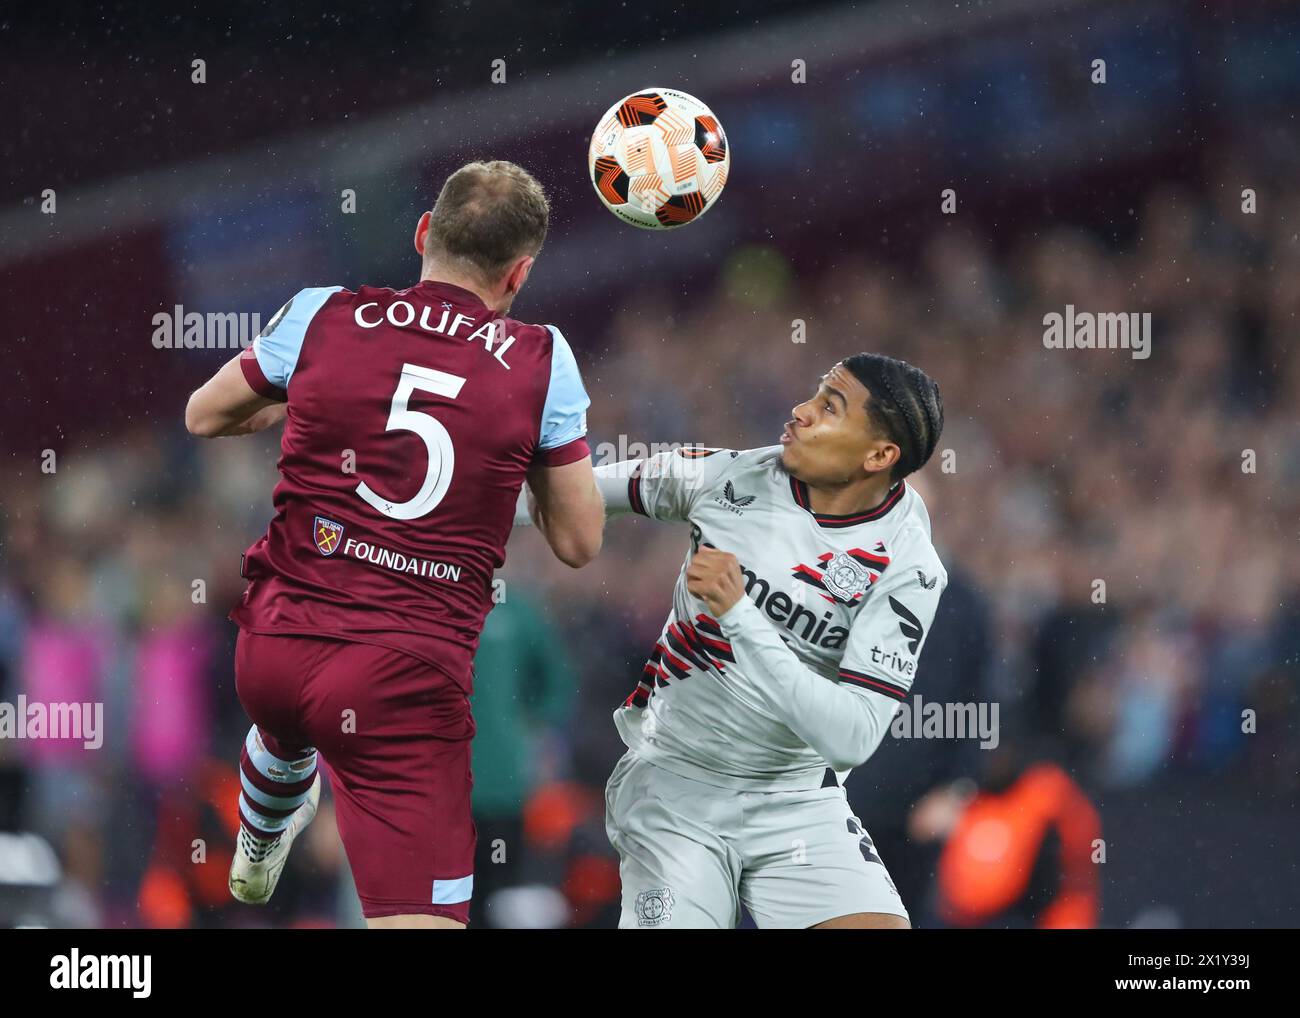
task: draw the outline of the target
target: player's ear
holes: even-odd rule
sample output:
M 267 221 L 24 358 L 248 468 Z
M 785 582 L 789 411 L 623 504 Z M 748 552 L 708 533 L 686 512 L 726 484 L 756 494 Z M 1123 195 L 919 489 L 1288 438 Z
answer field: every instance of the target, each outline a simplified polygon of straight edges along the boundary
M 431 211 L 425 211 L 421 217 L 417 225 L 414 237 L 414 245 L 417 252 L 423 258 L 425 254 L 425 247 L 427 236 L 429 222 L 432 214 Z
M 874 474 L 883 471 L 887 473 L 898 462 L 902 452 L 897 445 L 891 442 L 883 441 L 875 441 L 869 447 L 863 463 L 864 469 L 867 473 Z
M 527 279 L 535 259 L 531 256 L 525 256 L 516 262 L 507 279 L 507 288 L 510 293 L 518 293 Z

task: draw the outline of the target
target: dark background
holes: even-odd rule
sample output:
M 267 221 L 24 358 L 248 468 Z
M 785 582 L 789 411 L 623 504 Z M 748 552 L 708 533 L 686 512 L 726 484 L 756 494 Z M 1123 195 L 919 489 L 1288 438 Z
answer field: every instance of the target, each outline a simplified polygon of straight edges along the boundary
M 233 695 L 227 607 L 239 593 L 238 558 L 269 517 L 275 436 L 204 445 L 184 433 L 183 402 L 230 352 L 155 350 L 152 315 L 172 309 L 271 313 L 304 285 L 409 285 L 419 274 L 409 235 L 446 175 L 471 157 L 514 159 L 536 174 L 553 198 L 552 232 L 514 315 L 562 325 L 592 393 L 592 443 L 695 441 L 726 446 L 767 445 L 815 377 L 844 353 L 877 348 L 916 361 L 942 383 L 958 473 L 921 475 L 939 549 L 953 575 L 916 689 L 1002 703 L 1004 724 L 1031 757 L 1057 760 L 1098 805 L 1109 850 L 1102 878 L 1103 925 L 1294 926 L 1300 909 L 1296 861 L 1300 456 L 1294 340 L 1299 294 L 1300 12 L 1284 3 L 800 4 L 431 4 L 355 5 L 330 13 L 237 2 L 207 16 L 98 4 L 21 7 L 0 19 L 0 89 L 7 110 L 0 207 L 0 333 L 8 375 L 0 439 L 0 700 L 36 690 L 83 692 L 105 701 L 110 735 L 99 755 L 0 743 L 0 827 L 37 832 L 52 848 L 62 876 L 29 906 L 70 925 L 354 922 L 338 847 L 323 834 L 296 859 L 283 896 L 268 914 L 233 910 L 186 859 L 187 833 L 223 819 L 201 815 L 246 726 Z M 500 730 L 529 732 L 527 755 L 504 764 L 521 804 L 483 804 L 480 826 L 520 846 L 506 884 L 529 888 L 522 913 L 579 925 L 609 923 L 610 856 L 599 821 L 600 787 L 620 749 L 608 714 L 630 689 L 660 626 L 685 541 L 637 520 L 590 570 L 570 576 L 518 537 L 503 575 L 541 634 L 500 681 L 521 684 L 533 658 L 566 649 L 553 702 L 502 696 Z M 721 118 L 734 152 L 727 192 L 698 224 L 663 235 L 627 229 L 599 206 L 582 163 L 592 127 L 615 98 L 656 83 L 698 94 Z M 936 849 L 910 842 L 906 817 L 925 791 L 983 767 L 969 747 L 887 744 L 851 781 L 850 794 L 920 920 Z M 1155 315 L 1153 357 L 1042 350 L 1041 316 L 1065 305 Z M 1108 578 L 1108 605 L 1087 602 L 1091 578 Z M 807 320 L 813 340 L 792 348 L 791 319 Z M 939 192 L 956 189 L 959 215 L 939 214 Z M 1259 213 L 1241 215 L 1241 188 L 1258 191 Z M 1259 451 L 1258 474 L 1240 473 L 1244 447 Z M 1238 717 L 1257 710 L 1259 734 L 1242 736 Z M 342 189 L 357 191 L 357 214 L 339 214 Z M 1107 60 L 1108 83 L 1089 82 L 1092 59 Z M 807 60 L 808 84 L 790 82 L 792 59 Z M 494 58 L 507 60 L 507 84 L 489 83 Z M 207 84 L 190 83 L 192 59 L 207 61 Z M 191 603 L 192 579 L 206 579 L 207 603 Z M 58 213 L 40 213 L 45 188 L 57 191 Z

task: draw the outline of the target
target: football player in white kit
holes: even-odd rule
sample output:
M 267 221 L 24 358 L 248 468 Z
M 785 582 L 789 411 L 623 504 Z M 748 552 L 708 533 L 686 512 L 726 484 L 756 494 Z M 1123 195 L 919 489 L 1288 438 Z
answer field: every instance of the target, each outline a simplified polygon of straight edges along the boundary
M 778 446 L 749 450 L 685 449 L 595 469 L 608 511 L 689 523 L 691 544 L 674 590 L 672 610 L 637 687 L 613 717 L 627 748 L 606 785 L 606 828 L 620 859 L 623 928 L 735 928 L 745 905 L 760 928 L 909 927 L 908 914 L 872 842 L 845 798 L 844 778 L 874 752 L 914 681 L 919 656 L 948 578 L 930 540 L 930 524 L 923 500 L 903 479 L 928 461 L 943 429 L 943 408 L 937 384 L 910 364 L 880 355 L 858 354 L 838 363 L 822 379 L 815 396 L 795 407 Z

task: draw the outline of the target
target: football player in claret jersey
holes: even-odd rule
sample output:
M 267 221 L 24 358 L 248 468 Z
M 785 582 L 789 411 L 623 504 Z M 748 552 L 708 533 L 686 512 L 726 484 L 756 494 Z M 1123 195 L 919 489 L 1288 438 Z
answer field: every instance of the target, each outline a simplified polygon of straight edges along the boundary
M 240 628 L 236 654 L 237 692 L 253 723 L 241 754 L 240 836 L 228 883 L 238 900 L 260 904 L 271 897 L 293 838 L 313 819 L 319 794 L 318 753 L 331 774 L 338 825 L 369 925 L 464 927 L 472 891 L 475 832 L 470 812 L 471 664 L 524 478 L 538 498 L 536 520 L 557 558 L 578 568 L 599 550 L 604 519 L 585 438 L 587 398 L 573 354 L 560 330 L 505 317 L 545 239 L 550 207 L 538 182 L 512 162 L 469 163 L 448 178 L 433 209 L 421 217 L 414 237 L 422 278 L 408 289 L 323 287 L 302 290 L 285 305 L 250 346 L 192 395 L 185 416 L 190 431 L 206 437 L 245 434 L 285 420 L 273 520 L 242 560 L 248 590 L 230 616 Z
M 636 513 L 659 520 L 690 522 L 690 546 L 674 590 L 672 609 L 635 689 L 614 716 L 626 749 L 605 790 L 607 834 L 621 857 L 622 927 L 735 927 L 744 904 L 760 927 L 908 927 L 907 911 L 867 833 L 845 799 L 844 778 L 874 752 L 916 677 L 918 659 L 948 577 L 931 543 L 927 508 L 904 479 L 927 463 L 942 432 L 943 408 L 937 384 L 914 366 L 883 356 L 859 353 L 830 368 L 813 397 L 795 407 L 778 446 L 748 450 L 684 449 L 595 469 L 608 513 Z

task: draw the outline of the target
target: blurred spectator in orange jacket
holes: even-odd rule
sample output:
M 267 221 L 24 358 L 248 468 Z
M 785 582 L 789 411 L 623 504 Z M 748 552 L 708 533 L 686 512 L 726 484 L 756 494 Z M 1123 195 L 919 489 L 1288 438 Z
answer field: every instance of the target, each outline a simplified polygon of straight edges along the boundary
M 1025 763 L 1018 747 L 1006 738 L 998 748 L 992 751 L 979 787 L 948 786 L 929 795 L 919 803 L 911 819 L 916 840 L 947 836 L 940 857 L 927 925 L 969 928 L 1090 928 L 1098 926 L 1100 894 L 1097 862 L 1101 825 L 1097 810 L 1082 789 L 1056 764 L 1044 761 Z

